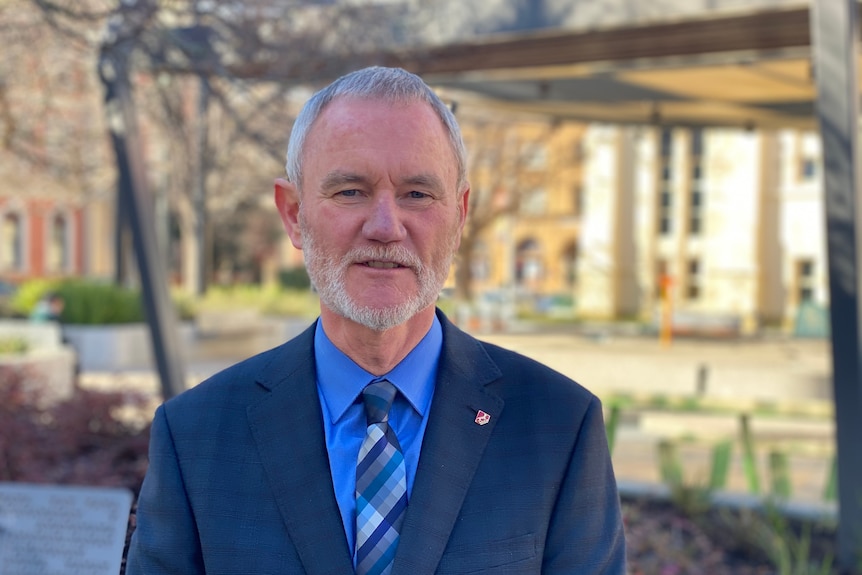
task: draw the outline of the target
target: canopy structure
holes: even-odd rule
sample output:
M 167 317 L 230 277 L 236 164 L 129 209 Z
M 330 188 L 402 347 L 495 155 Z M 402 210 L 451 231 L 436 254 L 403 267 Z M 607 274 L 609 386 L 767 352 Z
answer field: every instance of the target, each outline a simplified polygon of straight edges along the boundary
M 797 8 L 597 30 L 540 32 L 444 46 L 420 52 L 387 55 L 382 63 L 401 66 L 417 73 L 435 85 L 467 91 L 502 109 L 526 111 L 585 121 L 674 125 L 733 126 L 747 128 L 816 128 L 815 104 L 816 88 L 812 63 L 809 8 Z

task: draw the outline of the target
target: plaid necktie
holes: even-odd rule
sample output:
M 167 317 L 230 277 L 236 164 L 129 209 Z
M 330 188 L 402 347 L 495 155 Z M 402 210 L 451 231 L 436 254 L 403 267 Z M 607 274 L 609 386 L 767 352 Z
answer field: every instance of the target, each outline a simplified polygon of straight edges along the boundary
M 397 390 L 389 381 L 381 380 L 368 385 L 363 392 L 367 423 L 366 435 L 359 452 L 356 477 L 356 575 L 384 575 L 390 573 L 399 538 L 399 530 L 407 507 L 406 470 L 403 456 L 395 433 L 388 424 L 389 411 Z

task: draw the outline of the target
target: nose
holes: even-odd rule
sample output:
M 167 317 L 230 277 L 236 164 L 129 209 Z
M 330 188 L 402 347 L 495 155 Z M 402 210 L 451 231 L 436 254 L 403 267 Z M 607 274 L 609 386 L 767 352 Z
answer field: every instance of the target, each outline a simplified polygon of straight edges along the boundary
M 399 213 L 399 208 L 394 197 L 389 194 L 378 194 L 374 199 L 369 208 L 369 212 L 363 226 L 363 234 L 367 239 L 384 243 L 390 243 L 405 239 L 406 231 Z

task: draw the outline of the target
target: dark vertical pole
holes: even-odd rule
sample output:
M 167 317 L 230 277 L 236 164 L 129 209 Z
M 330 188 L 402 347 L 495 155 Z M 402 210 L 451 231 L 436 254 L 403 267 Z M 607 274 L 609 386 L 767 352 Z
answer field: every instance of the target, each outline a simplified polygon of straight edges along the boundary
M 127 211 L 124 198 L 122 194 L 116 195 L 115 214 L 114 281 L 115 285 L 123 285 L 129 280 L 128 267 L 128 230 L 129 226 L 128 222 Z
M 838 495 L 839 509 L 838 564 L 846 572 L 855 572 L 862 558 L 862 450 L 859 446 L 862 433 L 862 320 L 859 303 L 860 269 L 860 218 L 858 141 L 859 119 L 859 93 L 857 73 L 858 49 L 858 9 L 856 0 L 813 0 L 811 23 L 813 58 L 817 89 L 817 110 L 823 149 L 825 204 L 829 268 L 834 390 L 838 463 Z
M 146 181 L 132 98 L 129 68 L 131 41 L 103 47 L 100 57 L 100 74 L 106 90 L 105 102 L 108 115 L 110 133 L 116 156 L 119 179 L 119 194 L 124 205 L 131 230 L 154 353 L 161 381 L 163 396 L 166 400 L 184 390 L 175 316 L 163 270 L 159 260 L 151 202 L 147 201 Z
M 194 283 L 196 295 L 202 296 L 206 293 L 207 279 L 206 275 L 207 265 L 207 253 L 206 228 L 207 219 L 206 202 L 207 152 L 208 132 L 208 115 L 210 90 L 208 81 L 202 74 L 199 80 L 199 96 L 197 113 L 195 184 L 193 195 L 195 210 L 195 239 L 198 255 L 197 268 L 194 272 L 196 276 Z

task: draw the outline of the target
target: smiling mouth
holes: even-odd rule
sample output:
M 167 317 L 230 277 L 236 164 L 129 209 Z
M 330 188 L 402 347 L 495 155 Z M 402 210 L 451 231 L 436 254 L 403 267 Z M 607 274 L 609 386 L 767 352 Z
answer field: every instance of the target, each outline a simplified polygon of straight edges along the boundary
M 405 267 L 395 262 L 383 261 L 368 261 L 361 264 L 368 267 L 376 269 L 392 269 Z

